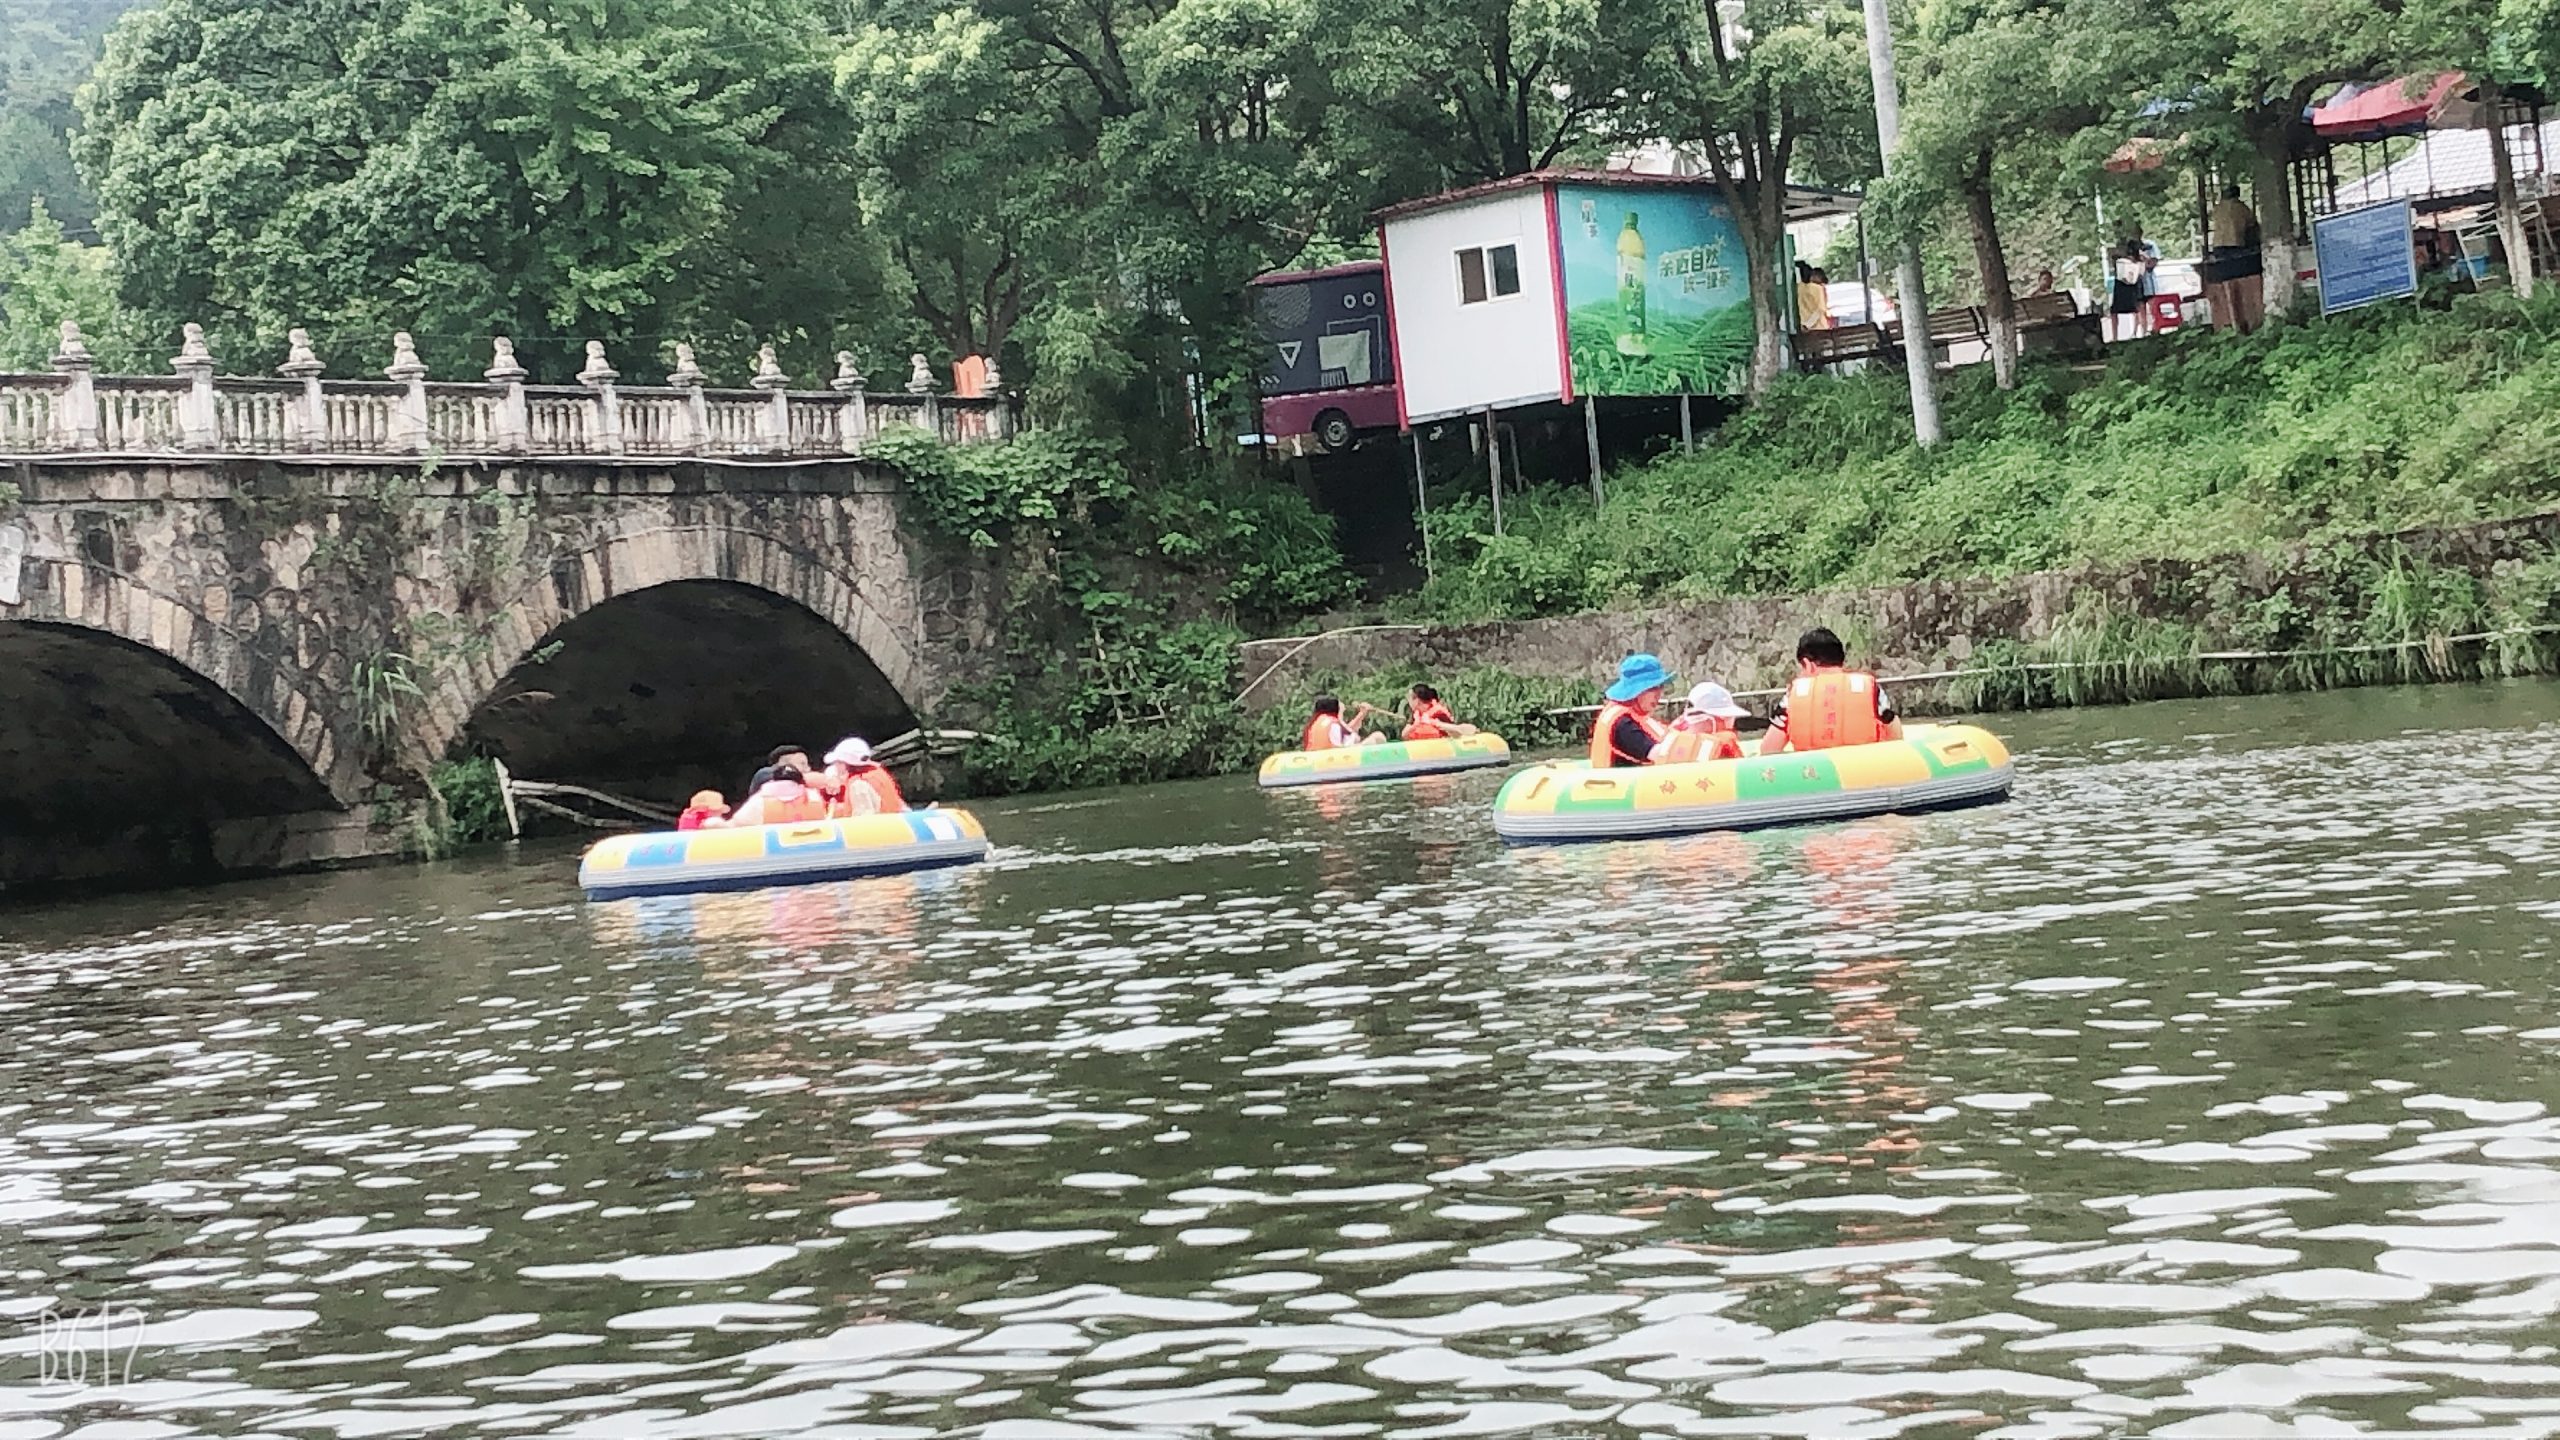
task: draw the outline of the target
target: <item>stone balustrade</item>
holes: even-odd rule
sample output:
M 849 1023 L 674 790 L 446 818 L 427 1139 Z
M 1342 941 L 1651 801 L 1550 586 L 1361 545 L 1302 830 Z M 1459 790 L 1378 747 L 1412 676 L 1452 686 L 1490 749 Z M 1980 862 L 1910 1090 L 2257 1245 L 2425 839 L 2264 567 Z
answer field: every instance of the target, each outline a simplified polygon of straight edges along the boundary
M 200 326 L 189 324 L 170 377 L 98 375 L 76 323 L 65 321 L 50 374 L 0 374 L 0 456 L 212 453 L 329 456 L 403 455 L 799 459 L 859 456 L 872 439 L 902 427 L 920 428 L 952 444 L 1007 440 L 1019 415 L 990 364 L 985 397 L 941 395 L 922 356 L 911 357 L 911 376 L 900 393 L 872 393 L 849 352 L 837 352 L 837 373 L 822 390 L 794 390 L 768 344 L 748 390 L 709 389 L 689 345 L 676 345 L 676 367 L 662 386 L 623 385 L 599 341 L 590 341 L 575 385 L 530 385 L 507 337 L 494 339 L 492 362 L 478 382 L 431 381 L 407 332 L 397 334 L 384 381 L 324 380 L 305 331 L 296 329 L 276 378 L 219 376 Z

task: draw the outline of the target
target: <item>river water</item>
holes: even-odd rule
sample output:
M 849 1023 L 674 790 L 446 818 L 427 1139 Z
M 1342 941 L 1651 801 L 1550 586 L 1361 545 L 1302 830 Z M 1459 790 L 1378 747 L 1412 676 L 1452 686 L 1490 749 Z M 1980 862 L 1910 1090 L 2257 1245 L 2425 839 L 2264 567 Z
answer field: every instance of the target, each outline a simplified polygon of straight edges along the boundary
M 1490 837 L 1488 775 L 1339 794 L 1259 794 L 1244 779 L 980 807 L 1001 848 L 970 872 L 688 900 L 582 903 L 570 848 L 0 914 L 0 1437 L 551 1435 L 619 1440 L 788 1436 L 2018 1436 L 2560 1433 L 2560 686 L 2515 684 L 2150 706 L 2002 720 L 2023 758 L 2012 803 L 1944 816 L 1670 842 L 1507 851 Z

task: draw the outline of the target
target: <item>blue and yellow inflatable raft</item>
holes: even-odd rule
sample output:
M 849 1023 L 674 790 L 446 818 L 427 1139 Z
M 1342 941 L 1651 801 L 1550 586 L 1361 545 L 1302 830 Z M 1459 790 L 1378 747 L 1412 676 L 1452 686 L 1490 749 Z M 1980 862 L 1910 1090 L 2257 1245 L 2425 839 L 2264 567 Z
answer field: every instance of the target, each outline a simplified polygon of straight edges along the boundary
M 748 827 L 610 836 L 589 849 L 580 865 L 579 882 L 589 900 L 792 885 L 973 863 L 984 858 L 989 848 L 980 822 L 963 810 L 932 808 L 893 814 Z
M 1494 801 L 1494 828 L 1506 841 L 1537 842 L 1625 839 L 1774 826 L 1989 803 L 2007 797 L 2014 777 L 2010 755 L 2000 740 L 1976 726 L 1914 726 L 1899 740 L 1810 752 L 1686 764 L 1594 770 L 1583 762 L 1539 764 L 1508 779 Z
M 1274 753 L 1262 762 L 1257 783 L 1264 788 L 1378 781 L 1510 764 L 1509 746 L 1499 736 L 1481 732 L 1469 736 L 1431 740 L 1390 742 L 1318 751 L 1293 750 Z

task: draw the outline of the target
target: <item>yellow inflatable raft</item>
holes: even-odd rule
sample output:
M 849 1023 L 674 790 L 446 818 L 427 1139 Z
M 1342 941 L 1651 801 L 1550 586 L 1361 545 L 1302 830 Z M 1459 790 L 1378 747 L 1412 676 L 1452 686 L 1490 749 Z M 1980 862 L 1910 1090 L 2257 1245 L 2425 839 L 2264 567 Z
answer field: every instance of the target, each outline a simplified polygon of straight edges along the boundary
M 2012 786 L 2012 760 L 2001 741 L 1978 726 L 1911 726 L 1903 739 L 1820 751 L 1666 766 L 1593 769 L 1583 762 L 1541 764 L 1510 777 L 1494 800 L 1494 828 L 1506 841 L 1535 842 L 1623 839 L 1783 825 L 1881 814 L 1953 808 L 2005 799 Z
M 1508 765 L 1511 756 L 1505 741 L 1497 735 L 1481 732 L 1463 737 L 1416 741 L 1397 741 L 1319 751 L 1284 751 L 1268 756 L 1261 764 L 1257 783 L 1264 788 L 1397 779 L 1427 774 Z
M 984 858 L 989 848 L 980 822 L 963 810 L 932 808 L 894 814 L 734 828 L 610 836 L 589 849 L 581 863 L 579 882 L 588 899 L 762 888 L 973 863 Z

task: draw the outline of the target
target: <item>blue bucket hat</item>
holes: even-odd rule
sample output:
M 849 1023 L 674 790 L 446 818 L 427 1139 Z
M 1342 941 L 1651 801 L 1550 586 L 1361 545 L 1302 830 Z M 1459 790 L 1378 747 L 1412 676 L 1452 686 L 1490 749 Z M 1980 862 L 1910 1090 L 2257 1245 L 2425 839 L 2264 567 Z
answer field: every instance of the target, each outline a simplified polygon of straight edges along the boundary
M 1620 665 L 1618 680 L 1607 688 L 1605 694 L 1610 701 L 1624 703 L 1632 700 L 1646 691 L 1666 686 L 1672 677 L 1657 657 L 1647 652 L 1628 656 Z

